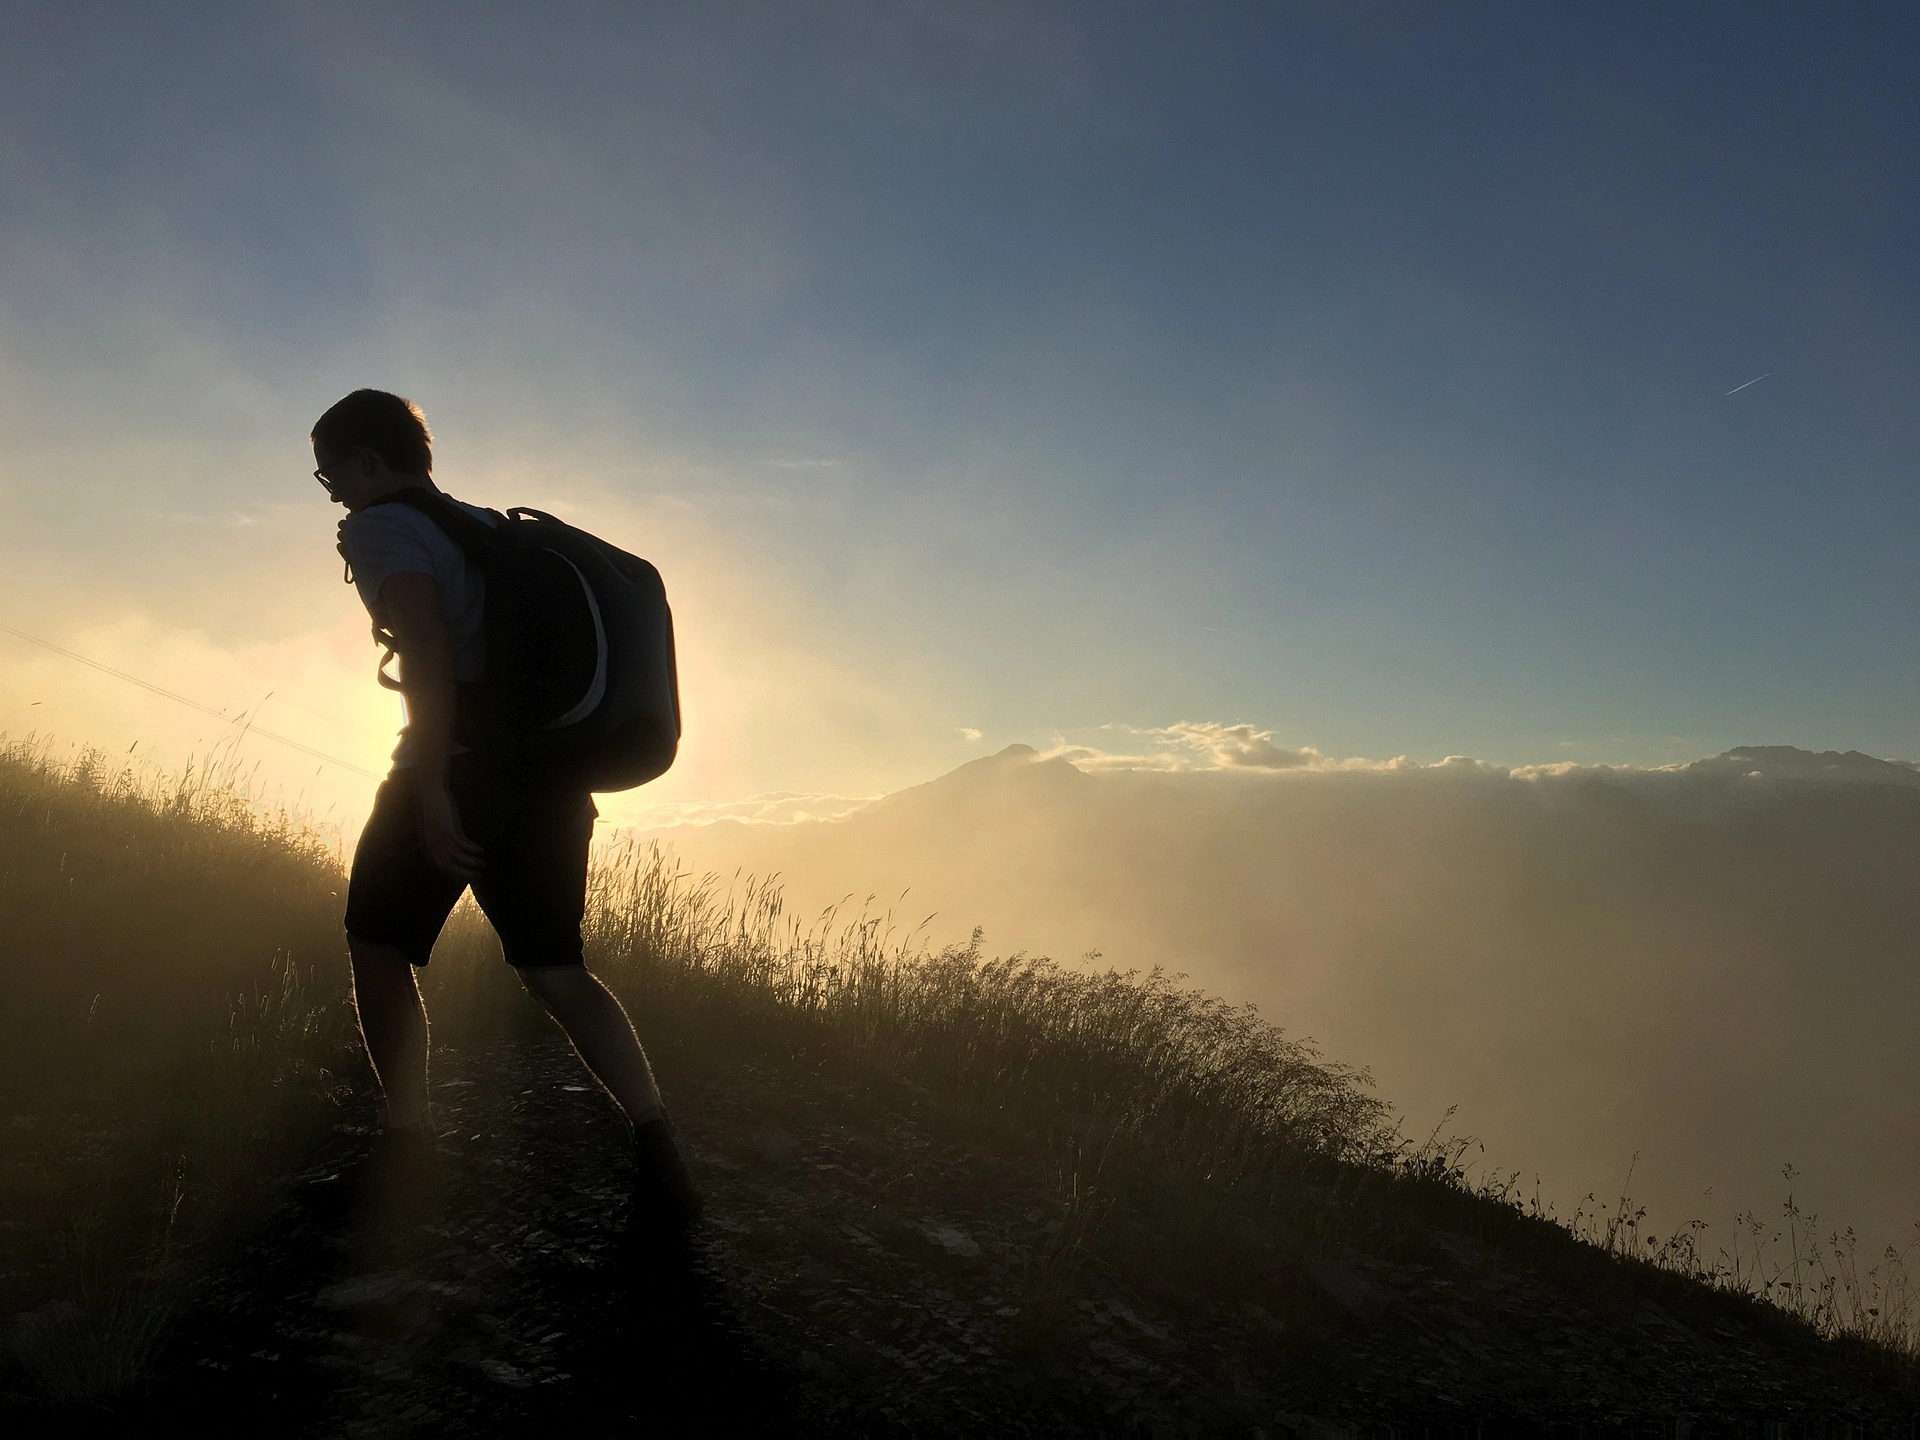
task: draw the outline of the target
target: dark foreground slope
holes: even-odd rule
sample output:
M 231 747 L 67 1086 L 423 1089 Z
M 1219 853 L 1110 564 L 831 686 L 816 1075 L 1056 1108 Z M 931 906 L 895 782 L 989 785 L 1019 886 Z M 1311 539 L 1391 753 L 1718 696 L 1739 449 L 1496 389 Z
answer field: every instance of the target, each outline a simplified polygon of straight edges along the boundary
M 349 1134 L 290 1184 L 281 1210 L 212 1272 L 158 1360 L 152 1394 L 133 1415 L 269 1420 L 282 1433 L 321 1435 L 523 1435 L 550 1423 L 597 1435 L 663 1425 L 668 1433 L 1182 1435 L 1337 1433 L 1336 1424 L 1745 1433 L 1786 1422 L 1798 1433 L 1910 1434 L 1913 1409 L 1897 1365 L 1825 1342 L 1768 1308 L 1622 1267 L 1544 1229 L 1522 1236 L 1472 1204 L 1435 1206 L 1388 1245 L 1324 1254 L 1284 1253 L 1255 1235 L 1225 1236 L 1206 1291 L 1156 1261 L 1149 1217 L 1118 1203 L 1076 1253 L 1061 1256 L 1062 1211 L 1051 1185 L 907 1085 L 855 1084 L 772 1065 L 675 1061 L 675 1092 L 712 1206 L 711 1222 L 682 1255 L 625 1237 L 615 1128 L 555 1039 L 480 1044 L 442 1058 L 445 1124 L 434 1175 L 411 1193 L 403 1217 L 338 1212 L 365 1140 Z
M 1910 1366 L 1891 1350 L 1829 1339 L 1777 1308 L 1605 1250 L 1468 1185 L 1444 1154 L 1394 1146 L 1362 1084 L 1244 1016 L 1159 984 L 900 950 L 875 926 L 786 929 L 767 891 L 725 908 L 641 856 L 608 868 L 596 899 L 593 954 L 639 1018 L 711 1202 L 708 1223 L 682 1248 L 628 1232 L 618 1126 L 469 920 L 448 938 L 427 977 L 436 1020 L 438 1137 L 427 1156 L 376 1153 L 371 1104 L 346 1023 L 325 853 L 201 797 L 155 798 L 16 760 L 0 778 L 5 962 L 35 1010 L 9 1012 L 0 1206 L 0 1422 L 8 1434 L 258 1429 L 290 1435 L 694 1434 L 1332 1434 L 1411 1426 L 1636 1433 L 1912 1433 Z

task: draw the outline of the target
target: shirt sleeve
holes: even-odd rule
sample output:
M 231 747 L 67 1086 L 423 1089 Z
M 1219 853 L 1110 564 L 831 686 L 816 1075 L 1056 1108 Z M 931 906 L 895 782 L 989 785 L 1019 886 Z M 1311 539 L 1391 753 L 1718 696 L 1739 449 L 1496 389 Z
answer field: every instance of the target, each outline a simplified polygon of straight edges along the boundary
M 391 575 L 414 572 L 438 579 L 431 551 L 418 525 L 412 523 L 415 513 L 399 505 L 384 505 L 364 510 L 341 521 L 338 531 L 340 552 L 349 564 L 354 585 L 370 615 L 379 619 L 378 601 L 382 586 Z

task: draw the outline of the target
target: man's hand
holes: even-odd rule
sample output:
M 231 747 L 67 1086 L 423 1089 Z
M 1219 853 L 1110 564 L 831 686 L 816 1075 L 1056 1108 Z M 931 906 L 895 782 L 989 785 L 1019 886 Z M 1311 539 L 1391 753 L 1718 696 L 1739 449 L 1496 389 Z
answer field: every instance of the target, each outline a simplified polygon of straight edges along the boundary
M 414 754 L 424 847 L 433 864 L 449 876 L 471 884 L 484 864 L 484 853 L 465 833 L 447 786 L 448 763 L 456 702 L 455 657 L 437 585 L 429 575 L 398 572 L 384 581 L 380 598 L 400 656 L 402 688 L 407 702 L 409 738 Z
M 451 796 L 445 786 L 428 783 L 423 780 L 419 798 L 424 849 L 433 864 L 448 876 L 470 884 L 477 879 L 485 863 L 484 851 L 465 834 Z

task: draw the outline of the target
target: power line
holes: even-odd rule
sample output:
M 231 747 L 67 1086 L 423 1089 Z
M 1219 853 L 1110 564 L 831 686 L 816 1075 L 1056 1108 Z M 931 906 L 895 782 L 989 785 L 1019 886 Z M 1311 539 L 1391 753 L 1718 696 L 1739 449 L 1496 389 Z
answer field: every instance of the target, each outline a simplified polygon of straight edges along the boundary
M 96 670 L 230 724 L 237 723 L 236 718 L 178 693 L 1 622 L 0 630 Z M 371 779 L 380 780 L 380 776 L 357 765 L 249 722 L 245 732 L 259 735 L 337 767 Z

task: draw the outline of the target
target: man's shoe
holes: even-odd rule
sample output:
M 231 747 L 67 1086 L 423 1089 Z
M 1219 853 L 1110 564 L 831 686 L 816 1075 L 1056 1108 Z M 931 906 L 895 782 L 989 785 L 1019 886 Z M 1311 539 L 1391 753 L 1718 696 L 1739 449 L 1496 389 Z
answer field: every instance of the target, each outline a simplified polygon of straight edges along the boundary
M 418 1200 L 431 1186 L 438 1167 L 438 1157 L 429 1134 L 420 1127 L 384 1129 L 375 1134 L 361 1163 L 357 1187 L 364 1202 L 384 1197 L 410 1204 Z
M 662 1114 L 635 1127 L 634 1136 L 636 1171 L 633 1198 L 635 1224 L 655 1225 L 671 1231 L 681 1231 L 698 1221 L 704 1207 L 682 1157 L 670 1121 Z

